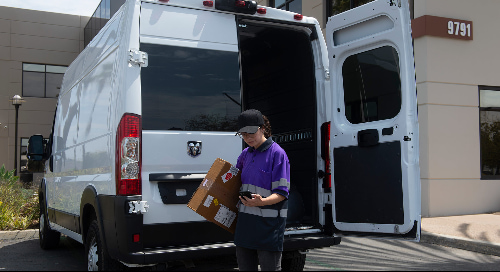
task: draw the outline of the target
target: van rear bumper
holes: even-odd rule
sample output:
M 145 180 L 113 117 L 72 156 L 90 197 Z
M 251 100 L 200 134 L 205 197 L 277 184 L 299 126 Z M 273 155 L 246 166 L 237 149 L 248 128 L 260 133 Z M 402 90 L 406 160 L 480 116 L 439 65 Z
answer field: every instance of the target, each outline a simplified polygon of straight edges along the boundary
M 101 213 L 103 232 L 107 246 L 107 250 L 111 257 L 127 264 L 145 265 L 163 263 L 170 261 L 202 258 L 225 255 L 235 255 L 235 246 L 232 241 L 233 237 L 230 233 L 210 222 L 189 222 L 173 224 L 143 225 L 143 216 L 139 214 L 128 214 L 129 207 L 128 202 L 141 200 L 139 196 L 130 197 L 116 196 L 105 196 L 99 195 L 98 200 Z M 342 238 L 327 235 L 321 232 L 315 233 L 300 233 L 285 235 L 284 244 L 284 251 L 303 250 L 328 247 L 339 244 Z M 132 237 L 137 234 L 144 239 L 134 243 Z M 161 242 L 153 243 L 154 238 Z M 205 230 L 200 233 L 200 229 Z
M 235 245 L 231 242 L 229 243 L 217 243 L 194 246 L 187 246 L 163 248 L 159 248 L 145 249 L 144 251 L 131 253 L 127 256 L 123 256 L 122 261 L 131 264 L 151 264 L 164 263 L 168 261 L 192 259 L 204 258 L 225 255 L 235 255 Z M 285 237 L 284 244 L 284 251 L 303 250 L 328 247 L 340 244 L 342 238 L 329 236 L 320 233 L 316 234 L 300 235 Z

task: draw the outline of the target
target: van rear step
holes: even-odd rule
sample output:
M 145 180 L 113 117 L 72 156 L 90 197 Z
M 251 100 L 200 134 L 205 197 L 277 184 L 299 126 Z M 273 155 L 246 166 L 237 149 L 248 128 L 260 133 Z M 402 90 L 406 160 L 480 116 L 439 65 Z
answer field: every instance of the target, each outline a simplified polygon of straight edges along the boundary
M 235 255 L 235 247 L 234 243 L 230 242 L 228 243 L 218 243 L 190 246 L 182 246 L 163 248 L 148 248 L 141 252 L 137 252 L 130 254 L 128 260 L 121 260 L 127 263 L 146 264 L 164 263 L 164 262 L 177 260 L 202 258 L 225 255 Z M 340 244 L 342 238 L 329 236 L 319 233 L 316 234 L 294 235 L 286 235 L 284 242 L 284 251 L 306 250 L 311 249 L 328 247 Z

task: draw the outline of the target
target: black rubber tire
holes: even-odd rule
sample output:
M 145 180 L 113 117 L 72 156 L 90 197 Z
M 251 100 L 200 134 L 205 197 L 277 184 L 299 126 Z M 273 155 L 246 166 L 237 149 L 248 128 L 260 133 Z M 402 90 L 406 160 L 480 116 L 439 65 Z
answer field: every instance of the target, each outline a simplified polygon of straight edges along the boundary
M 282 260 L 281 265 L 282 271 L 303 271 L 303 270 L 305 266 L 306 258 L 306 254 L 302 254 L 298 251 L 292 251 L 288 252 L 283 252 Z
M 100 236 L 100 232 L 97 221 L 93 220 L 90 225 L 87 234 L 85 244 L 85 252 L 87 256 L 87 261 L 88 271 L 112 271 L 123 270 L 124 266 L 119 262 L 111 258 L 103 246 Z
M 61 234 L 59 232 L 51 230 L 47 219 L 47 215 L 45 211 L 45 204 L 43 200 L 39 201 L 40 208 L 40 212 L 39 233 L 39 237 L 40 247 L 45 250 L 53 249 L 57 247 L 59 243 Z

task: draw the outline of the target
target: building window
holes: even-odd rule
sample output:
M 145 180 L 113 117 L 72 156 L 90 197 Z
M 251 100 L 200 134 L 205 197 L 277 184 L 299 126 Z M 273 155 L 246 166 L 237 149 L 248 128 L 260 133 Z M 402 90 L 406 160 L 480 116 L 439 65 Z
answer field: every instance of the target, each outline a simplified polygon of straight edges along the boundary
M 59 93 L 61 86 L 63 77 L 67 67 L 63 66 L 48 65 L 40 64 L 35 64 L 23 63 L 23 82 L 22 89 L 23 97 L 32 97 L 51 98 L 56 97 Z
M 302 0 L 270 0 L 269 2 L 269 6 L 275 8 L 293 12 L 298 13 L 302 13 Z
M 481 179 L 500 179 L 500 87 L 483 86 L 479 86 L 479 97 L 480 103 L 479 107 L 480 117 L 480 141 L 481 163 Z
M 373 1 L 375 0 L 327 0 L 327 6 L 326 4 L 327 12 L 327 18 L 346 11 L 351 9 L 365 4 Z
M 84 30 L 84 46 L 86 47 L 105 25 L 113 16 L 125 2 L 125 0 L 102 0 L 89 20 Z
M 20 167 L 20 173 L 26 173 L 28 172 L 27 167 L 27 149 L 29 138 L 21 138 L 20 155 L 20 164 L 18 164 Z

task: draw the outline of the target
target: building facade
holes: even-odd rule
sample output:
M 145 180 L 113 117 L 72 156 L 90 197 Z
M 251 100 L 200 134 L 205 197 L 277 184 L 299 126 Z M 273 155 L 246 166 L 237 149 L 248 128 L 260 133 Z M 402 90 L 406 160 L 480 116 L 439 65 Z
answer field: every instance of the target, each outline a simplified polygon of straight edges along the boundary
M 25 150 L 29 136 L 35 134 L 41 134 L 47 137 L 50 133 L 56 102 L 56 96 L 61 85 L 63 74 L 66 68 L 84 48 L 84 28 L 90 17 L 62 14 L 7 7 L 0 7 L 0 167 L 4 164 L 8 171 L 14 168 L 15 157 L 17 157 L 18 173 L 22 178 L 26 172 L 25 167 L 26 163 Z M 21 95 L 24 100 L 18 111 L 18 129 L 17 154 L 15 154 L 15 108 L 10 101 L 14 95 Z
M 482 0 L 481 5 L 469 0 L 410 0 L 413 28 L 420 134 L 420 160 L 422 191 L 422 217 L 446 216 L 500 211 L 500 137 L 500 79 L 495 68 L 500 59 L 496 49 L 500 39 L 496 29 L 500 22 L 495 12 L 500 9 L 500 0 Z M 0 167 L 3 163 L 9 170 L 14 168 L 15 122 L 15 109 L 10 100 L 14 95 L 21 95 L 25 101 L 19 109 L 17 158 L 20 174 L 24 173 L 25 158 L 23 154 L 29 136 L 35 134 L 49 136 L 56 102 L 55 95 L 58 91 L 64 70 L 76 57 L 88 41 L 111 15 L 109 9 L 116 9 L 108 0 L 104 0 L 92 18 L 86 17 L 4 7 L 0 7 Z M 328 17 L 343 10 L 355 7 L 371 0 L 258 0 L 258 4 L 280 8 L 314 17 L 325 27 Z

